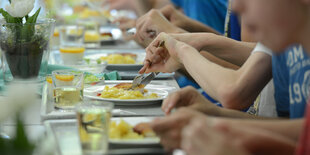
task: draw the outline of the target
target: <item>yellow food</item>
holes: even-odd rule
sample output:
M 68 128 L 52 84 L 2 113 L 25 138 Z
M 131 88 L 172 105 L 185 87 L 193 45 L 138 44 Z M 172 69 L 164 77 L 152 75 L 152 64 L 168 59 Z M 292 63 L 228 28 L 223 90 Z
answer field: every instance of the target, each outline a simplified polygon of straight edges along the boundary
M 93 17 L 97 17 L 101 15 L 102 14 L 98 11 L 91 10 L 87 8 L 85 9 L 81 12 L 80 17 L 85 19 L 86 18 Z
M 123 56 L 120 54 L 113 54 L 99 58 L 102 59 L 100 60 L 107 61 L 108 64 L 134 64 L 137 62 L 130 56 Z
M 149 95 L 145 95 L 139 91 L 130 90 L 126 90 L 113 87 L 105 86 L 105 87 L 100 96 L 100 97 L 104 98 L 121 99 L 149 99 L 158 98 L 158 95 L 155 93 L 153 93 Z
M 84 41 L 85 39 L 85 42 L 98 42 L 100 39 L 100 34 L 95 32 L 86 32 L 85 35 L 84 39 L 85 37 Z
M 82 29 L 78 28 L 79 29 L 73 29 L 69 30 L 69 34 L 72 35 L 80 36 L 84 34 L 82 33 L 84 33 Z
M 53 34 L 54 37 L 59 37 L 59 30 L 57 29 L 56 28 Z
M 52 77 L 51 76 L 47 76 L 46 79 L 47 82 L 51 84 L 52 84 Z
M 84 47 L 70 47 L 66 48 L 60 48 L 60 52 L 65 53 L 82 53 L 86 50 L 85 49 Z
M 58 75 L 54 76 L 57 77 L 55 78 L 61 81 L 68 81 L 66 82 L 70 81 L 73 81 L 74 77 L 73 75 Z
M 143 135 L 139 135 L 139 134 L 133 131 L 133 127 L 129 124 L 123 120 L 121 120 L 120 123 L 117 124 L 115 121 L 111 121 L 110 123 L 109 134 L 109 138 L 112 139 L 143 139 L 144 137 Z

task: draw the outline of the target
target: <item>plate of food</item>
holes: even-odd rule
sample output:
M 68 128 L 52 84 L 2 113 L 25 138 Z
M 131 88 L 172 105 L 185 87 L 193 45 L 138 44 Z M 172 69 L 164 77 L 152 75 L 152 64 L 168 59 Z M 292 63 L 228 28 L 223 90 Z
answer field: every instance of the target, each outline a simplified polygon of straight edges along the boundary
M 128 145 L 150 145 L 159 144 L 160 140 L 151 128 L 149 123 L 154 119 L 145 117 L 143 118 L 113 118 L 112 119 L 110 123 L 109 134 L 109 144 Z
M 104 27 L 100 28 L 100 39 L 101 45 L 106 45 L 115 44 L 117 42 L 122 40 L 122 33 L 120 29 L 119 28 L 109 27 Z
M 126 70 L 137 70 L 141 69 L 143 65 L 143 61 L 146 55 L 144 54 L 146 53 L 109 53 L 111 54 L 103 53 L 99 53 L 101 54 L 96 54 L 88 55 L 84 57 L 84 60 L 88 61 L 89 60 L 96 60 L 98 63 L 103 62 L 107 62 L 107 70 L 121 70 L 119 71 Z
M 116 84 L 109 84 L 89 87 L 84 89 L 84 97 L 86 97 L 92 99 L 107 101 L 113 102 L 117 105 L 143 105 L 159 103 L 168 96 L 168 91 L 162 89 L 163 86 L 154 85 L 150 84 L 145 87 L 142 85 L 139 86 L 134 89 L 131 89 L 132 83 L 120 83 Z
M 159 146 L 159 139 L 150 128 L 148 124 L 150 122 L 155 118 L 153 117 L 125 117 L 123 118 L 112 118 L 110 122 L 109 132 L 109 136 L 110 150 L 111 151 L 115 149 L 119 149 L 118 145 L 132 146 L 133 148 L 148 145 L 155 146 Z M 54 137 L 57 143 L 59 148 L 59 152 L 63 152 L 60 154 L 78 154 L 81 150 L 80 146 L 78 128 L 77 124 L 77 120 L 50 120 L 43 122 L 46 128 L 49 135 L 50 134 Z

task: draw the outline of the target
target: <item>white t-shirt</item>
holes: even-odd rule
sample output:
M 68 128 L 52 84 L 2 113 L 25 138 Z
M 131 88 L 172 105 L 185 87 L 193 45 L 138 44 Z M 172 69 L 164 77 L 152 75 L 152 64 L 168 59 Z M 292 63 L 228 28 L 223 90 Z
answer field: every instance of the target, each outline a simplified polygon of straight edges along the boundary
M 257 43 L 257 44 L 253 51 L 252 50 L 252 54 L 257 53 L 255 52 L 260 52 L 265 53 L 271 56 L 272 56 L 272 50 L 268 48 L 262 44 L 261 43 Z
M 276 106 L 274 95 L 274 87 L 273 80 L 271 80 L 264 88 L 261 92 L 256 102 L 258 102 L 257 116 L 273 117 L 277 117 Z M 258 43 L 257 44 L 253 51 L 252 50 L 252 54 L 259 52 L 261 52 L 269 55 L 272 56 L 272 51 L 268 48 L 263 45 L 264 44 Z

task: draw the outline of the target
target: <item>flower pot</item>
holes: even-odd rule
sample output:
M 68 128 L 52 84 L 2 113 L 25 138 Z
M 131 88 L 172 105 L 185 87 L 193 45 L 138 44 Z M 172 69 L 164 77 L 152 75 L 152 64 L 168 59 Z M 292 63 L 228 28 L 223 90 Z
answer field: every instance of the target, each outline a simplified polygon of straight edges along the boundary
M 55 21 L 51 19 L 47 19 L 43 20 L 39 20 L 36 24 L 27 24 L 5 23 L 5 21 L 0 21 L 0 46 L 3 53 L 2 55 L 4 79 L 5 82 L 15 80 L 32 80 L 40 82 L 44 80 L 47 71 L 47 67 L 50 49 L 49 48 L 49 41 L 53 31 Z

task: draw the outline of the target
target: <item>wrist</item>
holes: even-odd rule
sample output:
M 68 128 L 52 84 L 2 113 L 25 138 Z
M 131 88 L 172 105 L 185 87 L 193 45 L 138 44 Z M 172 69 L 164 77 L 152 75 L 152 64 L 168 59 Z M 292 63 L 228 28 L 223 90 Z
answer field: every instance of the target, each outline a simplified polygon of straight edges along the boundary
M 166 30 L 165 32 L 168 33 L 186 33 L 186 31 L 176 26 L 172 25 L 167 25 Z
M 196 42 L 197 44 L 197 50 L 202 51 L 200 50 L 208 49 L 212 49 L 213 44 L 214 45 L 213 41 L 212 41 L 216 34 L 210 33 L 200 33 L 203 35 L 199 35 L 201 36 L 196 40 L 200 40 Z
M 194 55 L 198 53 L 199 54 L 199 52 L 197 52 L 197 50 L 191 46 L 185 43 L 180 43 L 175 47 L 179 49 L 175 50 L 177 51 L 177 57 L 182 64 L 184 64 L 184 61 L 188 58 L 192 58 L 196 56 Z

